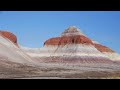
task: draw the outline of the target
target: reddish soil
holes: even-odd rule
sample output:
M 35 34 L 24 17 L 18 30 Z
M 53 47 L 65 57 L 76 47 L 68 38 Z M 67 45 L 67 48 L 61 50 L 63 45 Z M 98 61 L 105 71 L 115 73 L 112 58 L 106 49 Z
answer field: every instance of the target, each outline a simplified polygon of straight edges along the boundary
M 94 44 L 95 48 L 96 48 L 101 52 L 114 52 L 114 51 L 107 47 L 99 44 Z
M 74 36 L 69 36 L 57 37 L 48 39 L 44 44 L 45 45 L 60 45 L 73 44 L 93 44 L 91 40 L 88 38 L 82 35 L 78 35 Z
M 17 41 L 17 37 L 12 33 L 5 31 L 0 31 L 0 34 L 4 37 L 8 39 L 14 43 L 14 44 L 18 46 Z

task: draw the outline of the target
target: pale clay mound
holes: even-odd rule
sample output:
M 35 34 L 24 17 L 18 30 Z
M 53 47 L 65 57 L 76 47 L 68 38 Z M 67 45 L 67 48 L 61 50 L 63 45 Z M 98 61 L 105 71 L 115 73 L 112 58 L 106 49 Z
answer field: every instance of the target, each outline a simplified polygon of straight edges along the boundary
M 90 44 L 75 44 L 70 43 L 63 46 L 59 45 L 44 45 L 44 47 L 35 49 L 22 47 L 18 47 L 8 38 L 6 38 L 0 35 L 0 78 L 21 78 L 40 79 L 48 78 L 46 79 L 54 78 L 52 79 L 71 78 L 93 78 L 112 77 L 112 75 L 117 75 L 117 78 L 120 74 L 120 63 L 117 61 L 120 61 L 120 55 L 114 52 L 100 52 L 94 45 Z M 64 31 L 61 36 L 67 36 L 82 35 L 86 37 L 83 33 L 82 33 L 75 27 L 70 27 Z M 94 42 L 92 43 L 97 43 L 95 42 Z

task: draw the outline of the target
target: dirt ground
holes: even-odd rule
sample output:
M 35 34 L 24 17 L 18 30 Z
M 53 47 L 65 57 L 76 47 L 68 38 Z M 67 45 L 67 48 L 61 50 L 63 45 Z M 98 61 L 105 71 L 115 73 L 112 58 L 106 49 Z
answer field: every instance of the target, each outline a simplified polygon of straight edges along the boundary
M 119 69 L 115 70 L 103 68 L 101 69 L 96 67 L 92 68 L 88 66 L 88 67 L 79 66 L 79 69 L 78 66 L 76 70 L 76 68 L 72 68 L 58 67 L 60 68 L 56 67 L 46 67 L 38 66 L 40 67 L 34 66 L 25 65 L 11 62 L 5 62 L 5 61 L 0 63 L 0 79 L 120 79 L 120 71 Z

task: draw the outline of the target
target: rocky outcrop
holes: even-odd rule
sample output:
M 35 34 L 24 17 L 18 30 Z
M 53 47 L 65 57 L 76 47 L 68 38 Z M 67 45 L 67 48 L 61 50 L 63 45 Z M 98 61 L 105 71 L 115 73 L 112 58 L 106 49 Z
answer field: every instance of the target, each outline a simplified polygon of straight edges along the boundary
M 45 41 L 44 45 L 46 46 L 51 45 L 59 45 L 57 46 L 61 45 L 65 46 L 63 45 L 74 44 L 78 44 L 89 45 L 93 45 L 98 51 L 103 52 L 114 52 L 114 51 L 107 47 L 95 42 L 96 41 L 93 41 L 87 37 L 82 33 L 78 30 L 81 30 L 76 28 L 77 27 L 71 26 L 63 32 L 60 37 L 51 38 L 46 41 Z
M 115 61 L 120 61 L 120 55 L 118 53 L 107 47 L 102 45 L 99 43 L 95 41 L 92 41 L 96 49 L 98 50 L 103 54 L 109 58 L 110 60 Z
M 13 63 L 29 64 L 30 64 L 34 63 L 30 56 L 28 55 L 22 50 L 16 46 L 17 44 L 17 37 L 13 34 L 9 32 L 4 31 L 0 31 L 0 63 L 6 62 Z M 12 67 L 12 64 L 11 65 Z
M 59 37 L 51 38 L 45 41 L 44 46 L 44 47 L 36 49 L 24 48 L 23 48 L 25 52 L 39 62 L 63 62 L 82 63 L 82 62 L 89 63 L 98 63 L 100 62 L 105 63 L 110 63 L 111 61 L 112 60 L 108 58 L 108 56 L 103 54 L 104 51 L 110 51 L 110 49 L 104 46 L 100 45 L 99 44 L 94 42 L 90 39 L 77 28 L 73 26 L 68 27 L 70 28 L 65 29 L 65 30 Z
M 16 47 L 17 43 L 17 39 L 15 35 L 9 32 L 1 31 L 0 32 L 0 73 L 1 73 L 0 77 L 6 78 L 10 78 L 33 77 L 37 76 L 41 77 L 48 76 L 50 75 L 52 78 L 53 76 L 62 77 L 66 75 L 71 75 L 74 77 L 75 74 L 80 74 L 83 72 L 91 72 L 91 73 L 96 75 L 96 71 L 99 72 L 105 72 L 120 71 L 120 65 L 118 61 L 116 60 L 120 61 L 120 55 L 116 53 L 107 47 L 93 41 L 87 37 L 76 28 L 71 26 L 72 27 L 70 27 L 64 31 L 60 37 L 52 38 L 48 40 L 44 43 L 44 47 L 40 48 L 32 48 L 34 49 L 22 47 L 18 48 Z M 85 73 L 83 76 L 86 75 Z M 47 72 L 50 71 L 52 72 Z M 88 75 L 87 78 L 89 77 Z
M 17 42 L 17 38 L 13 33 L 5 31 L 0 31 L 0 35 L 3 37 L 8 39 L 12 42 L 17 46 L 18 46 Z
M 93 44 L 91 40 L 88 38 L 82 35 L 78 35 L 74 36 L 65 36 L 53 38 L 47 40 L 44 44 L 45 45 L 60 45 L 73 44 Z
M 67 56 L 72 58 L 77 57 L 87 60 L 87 59 L 89 60 L 93 59 L 97 57 L 98 59 L 95 60 L 101 60 L 99 59 L 104 60 L 102 59 L 107 60 L 105 59 L 110 60 L 108 59 L 113 60 L 120 61 L 120 55 L 116 53 L 116 52 L 109 48 L 105 46 L 104 46 L 97 42 L 92 40 L 89 38 L 84 34 L 79 30 L 81 29 L 79 29 L 74 26 L 70 26 L 69 28 L 65 29 L 65 30 L 61 35 L 61 36 L 53 38 L 48 39 L 44 44 L 44 48 L 43 50 L 41 47 L 41 52 L 45 53 L 44 49 L 49 51 L 48 52 L 47 55 L 52 56 L 56 56 L 60 58 L 62 56 Z M 30 55 L 37 56 L 41 56 L 39 57 L 46 55 L 44 54 L 42 54 L 42 55 L 30 53 Z
M 60 37 L 51 38 L 47 40 L 44 44 L 45 45 L 60 45 L 73 44 L 93 44 L 91 40 L 84 35 L 84 34 L 79 31 L 79 29 L 74 26 L 71 26 L 63 32 Z
M 72 36 L 81 35 L 86 36 L 79 30 L 81 29 L 79 29 L 74 26 L 71 26 L 66 29 L 65 30 L 61 35 L 62 36 Z
M 101 52 L 112 52 L 113 54 L 114 51 L 107 47 L 99 44 L 94 44 L 95 48 L 96 48 Z
M 45 60 L 45 61 L 47 60 L 48 62 L 52 60 L 56 61 L 55 58 L 59 58 L 59 62 L 60 61 L 64 62 L 62 61 L 66 60 L 70 61 L 70 58 L 74 58 L 73 59 L 72 61 L 86 60 L 88 63 L 91 60 L 99 61 L 103 60 L 120 60 L 120 59 L 119 55 L 114 52 L 114 51 L 109 48 L 98 43 L 94 42 L 84 34 L 77 28 L 73 26 L 68 27 L 70 28 L 65 29 L 65 30 L 59 37 L 51 38 L 45 41 L 44 46 L 44 47 L 36 49 L 22 48 L 24 52 L 28 54 L 31 57 L 37 58 L 43 61 L 44 61 L 44 57 L 45 58 L 49 58 Z M 17 37 L 13 34 L 9 32 L 4 31 L 0 31 L 1 36 L 5 38 L 10 40 L 12 43 L 10 45 L 11 47 L 13 42 L 16 46 L 17 44 Z M 5 40 L 1 42 L 4 44 L 7 45 L 10 43 Z M 74 60 L 75 57 L 76 60 Z M 76 58 L 77 56 L 77 60 Z M 2 41 L 2 38 L 1 39 Z M 116 57 L 118 58 L 115 58 Z

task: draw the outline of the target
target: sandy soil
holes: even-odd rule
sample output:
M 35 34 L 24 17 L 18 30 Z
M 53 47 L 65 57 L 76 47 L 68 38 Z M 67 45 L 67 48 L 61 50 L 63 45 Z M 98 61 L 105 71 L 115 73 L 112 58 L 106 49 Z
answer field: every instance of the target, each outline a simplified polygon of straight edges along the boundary
M 32 66 L 26 65 L 10 62 L 8 62 L 2 61 L 0 64 L 0 79 L 119 79 L 120 77 L 120 72 L 119 70 L 115 71 L 115 70 L 111 68 L 105 69 L 99 69 L 96 67 L 95 66 L 93 70 L 92 67 L 88 67 L 86 67 L 90 69 L 91 68 L 91 70 L 83 69 L 84 68 L 83 66 L 79 66 L 79 69 L 72 68 L 68 68 L 62 67 L 61 68 L 53 67 L 36 66 Z

